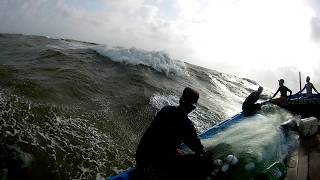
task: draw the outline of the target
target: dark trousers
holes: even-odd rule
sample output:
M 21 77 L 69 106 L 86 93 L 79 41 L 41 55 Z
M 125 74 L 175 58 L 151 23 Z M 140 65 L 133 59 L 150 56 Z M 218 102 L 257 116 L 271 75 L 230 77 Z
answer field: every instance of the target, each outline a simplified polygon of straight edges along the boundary
M 261 104 L 253 104 L 249 106 L 244 108 L 243 110 L 244 114 L 244 116 L 250 116 L 255 114 L 257 112 L 255 111 L 261 110 Z
M 213 171 L 214 167 L 212 160 L 195 154 L 188 155 L 176 155 L 172 157 L 165 160 L 161 160 L 157 162 L 153 165 L 145 166 L 147 167 L 142 167 L 138 165 L 139 179 L 148 180 L 166 180 L 177 179 L 198 180 L 202 180 L 206 178 Z

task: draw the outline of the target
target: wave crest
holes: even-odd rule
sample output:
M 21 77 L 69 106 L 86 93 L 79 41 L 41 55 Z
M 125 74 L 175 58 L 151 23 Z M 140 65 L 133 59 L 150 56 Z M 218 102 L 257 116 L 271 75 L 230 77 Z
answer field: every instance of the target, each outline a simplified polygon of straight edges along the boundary
M 105 45 L 101 45 L 91 48 L 101 55 L 109 57 L 112 61 L 130 64 L 135 65 L 145 65 L 151 67 L 156 70 L 164 73 L 167 75 L 173 74 L 178 75 L 186 75 L 187 73 L 185 64 L 181 61 L 172 59 L 166 53 L 158 51 L 148 51 L 135 48 L 112 47 L 111 48 Z

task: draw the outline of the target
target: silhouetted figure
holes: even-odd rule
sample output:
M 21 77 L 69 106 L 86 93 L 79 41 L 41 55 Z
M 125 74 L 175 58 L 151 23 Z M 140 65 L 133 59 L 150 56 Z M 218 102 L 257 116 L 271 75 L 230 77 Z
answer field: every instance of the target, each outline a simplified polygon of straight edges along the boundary
M 21 153 L 15 149 L 9 149 L 11 148 L 5 149 L 1 148 L 3 154 L 0 155 L 0 178 L 2 180 L 30 180 L 35 178 L 32 178 L 32 162 L 29 162 L 25 161 L 17 153 Z
M 314 89 L 319 95 L 319 93 L 314 86 L 310 81 L 310 77 L 308 76 L 307 75 L 306 82 L 307 82 L 302 90 L 301 90 L 296 94 L 298 94 L 304 91 L 305 89 L 306 91 L 306 97 L 308 98 L 312 98 L 313 96 L 312 89 Z
M 179 102 L 179 106 L 166 106 L 161 109 L 145 132 L 138 146 L 136 153 L 136 159 L 138 171 L 146 176 L 157 176 L 157 179 L 202 179 L 209 175 L 213 169 L 212 159 L 206 157 L 203 145 L 201 143 L 197 135 L 194 125 L 187 115 L 196 108 L 195 104 L 197 103 L 199 97 L 199 93 L 193 89 L 186 87 L 184 90 Z M 195 154 L 187 154 L 189 155 L 179 153 L 179 148 L 182 142 L 189 147 Z
M 261 104 L 255 103 L 258 101 L 263 90 L 263 87 L 259 86 L 258 90 L 254 92 L 251 93 L 245 100 L 242 106 L 242 109 L 244 113 L 244 116 L 248 116 L 253 115 L 256 111 L 261 110 Z
M 287 92 L 289 92 L 291 97 L 292 93 L 292 91 L 288 88 L 285 86 L 284 85 L 284 81 L 285 80 L 281 79 L 279 81 L 279 87 L 275 94 L 271 97 L 271 99 L 275 97 L 278 93 L 279 91 L 280 93 L 280 97 L 272 100 L 272 104 L 273 103 L 277 105 L 281 105 L 279 106 L 283 105 L 284 102 L 286 102 L 288 97 Z

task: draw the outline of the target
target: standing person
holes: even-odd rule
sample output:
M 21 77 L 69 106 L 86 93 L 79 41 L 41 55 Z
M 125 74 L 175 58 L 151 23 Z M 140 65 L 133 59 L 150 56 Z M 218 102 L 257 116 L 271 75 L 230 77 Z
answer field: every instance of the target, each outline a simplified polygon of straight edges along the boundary
M 138 146 L 136 153 L 136 159 L 138 171 L 148 175 L 148 172 L 155 172 L 164 176 L 155 178 L 157 179 L 203 179 L 209 175 L 214 168 L 212 161 L 205 152 L 204 148 L 199 139 L 193 124 L 187 115 L 196 108 L 195 104 L 197 103 L 200 94 L 192 88 L 186 87 L 184 90 L 179 102 L 179 106 L 166 106 L 161 109 L 145 132 Z M 179 153 L 179 147 L 182 142 L 189 147 L 194 153 L 186 155 Z
M 307 82 L 302 90 L 300 90 L 297 94 L 301 93 L 302 92 L 306 89 L 306 97 L 309 98 L 313 97 L 312 90 L 313 88 L 319 95 L 319 93 L 314 86 L 310 81 L 310 77 L 308 76 L 307 75 L 306 82 Z
M 242 106 L 242 109 L 244 113 L 244 116 L 248 116 L 252 115 L 257 111 L 261 109 L 261 104 L 257 104 L 256 102 L 258 101 L 263 90 L 263 87 L 259 86 L 258 90 L 251 93 L 245 100 Z
M 279 81 L 279 87 L 275 94 L 271 97 L 271 99 L 275 97 L 278 93 L 279 91 L 280 93 L 280 97 L 272 100 L 272 104 L 273 103 L 277 105 L 281 105 L 286 101 L 288 97 L 287 92 L 289 92 L 291 97 L 292 93 L 292 91 L 288 88 L 285 86 L 284 85 L 284 81 L 285 80 L 281 79 Z

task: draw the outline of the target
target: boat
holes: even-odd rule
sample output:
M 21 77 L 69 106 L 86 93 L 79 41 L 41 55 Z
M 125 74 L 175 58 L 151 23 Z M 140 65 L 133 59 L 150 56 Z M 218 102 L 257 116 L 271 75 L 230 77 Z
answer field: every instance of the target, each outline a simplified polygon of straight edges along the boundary
M 318 94 L 313 97 L 314 98 L 308 98 L 303 94 L 298 94 L 290 96 L 289 95 L 288 101 L 281 106 L 282 107 L 294 113 L 299 114 L 303 114 L 303 117 L 307 117 L 314 116 L 319 117 L 319 112 L 315 109 L 319 109 L 320 105 L 320 95 Z M 231 126 L 239 122 L 244 119 L 244 113 L 242 112 L 226 120 L 219 123 L 219 124 L 215 125 L 206 131 L 199 135 L 199 139 L 203 140 L 214 137 L 217 134 L 225 130 Z M 134 167 L 130 167 L 130 168 L 124 171 L 117 175 L 107 178 L 107 180 L 127 180 L 131 178 L 136 172 L 136 168 Z M 298 159 L 296 156 L 292 155 L 291 157 L 290 155 L 290 162 L 296 161 Z M 293 174 L 291 172 L 297 172 L 297 170 L 289 170 L 288 173 L 291 176 L 295 176 L 294 173 Z M 270 100 L 268 101 L 261 102 L 261 104 L 266 104 L 271 102 Z M 316 155 L 320 157 L 320 153 Z M 319 165 L 318 167 L 320 168 L 320 163 L 318 163 Z M 311 112 L 309 108 L 313 110 Z M 320 134 L 319 136 L 319 141 L 320 139 Z M 292 164 L 290 165 L 288 166 L 292 166 Z M 319 148 L 320 150 L 320 145 Z M 320 180 L 320 175 L 319 178 Z
M 299 136 L 299 144 L 297 149 L 288 156 L 286 164 L 288 169 L 287 174 L 286 180 L 320 180 L 320 133 L 318 129 L 318 132 L 311 136 Z M 289 101 L 285 102 L 281 107 L 286 109 L 291 112 L 295 114 L 301 115 L 301 118 L 316 117 L 319 121 L 320 117 L 320 94 L 315 94 L 310 98 L 306 97 L 306 94 L 298 94 L 291 96 Z
M 199 138 L 202 140 L 207 139 L 212 137 L 216 134 L 223 131 L 232 125 L 238 123 L 244 117 L 243 112 L 242 112 L 238 114 L 224 121 L 223 121 L 216 125 L 199 135 Z M 136 168 L 134 167 L 132 167 L 124 171 L 117 175 L 107 178 L 107 180 L 126 180 L 130 179 L 130 177 L 134 176 L 135 172 L 136 174 Z M 184 148 L 184 145 L 182 145 L 182 148 Z
M 299 139 L 299 145 L 297 149 L 292 153 L 288 156 L 286 166 L 287 164 L 287 173 L 286 180 L 319 180 L 320 178 L 320 170 L 319 172 L 320 166 L 320 134 L 318 130 L 318 133 L 312 136 L 308 137 L 304 137 L 300 136 Z
M 302 118 L 305 118 L 313 116 L 318 118 L 319 120 L 320 118 L 320 94 L 315 94 L 311 97 L 313 98 L 307 97 L 306 98 L 306 94 L 297 94 L 290 96 L 290 99 L 283 104 L 282 103 L 281 107 L 286 109 L 292 113 L 301 115 Z

